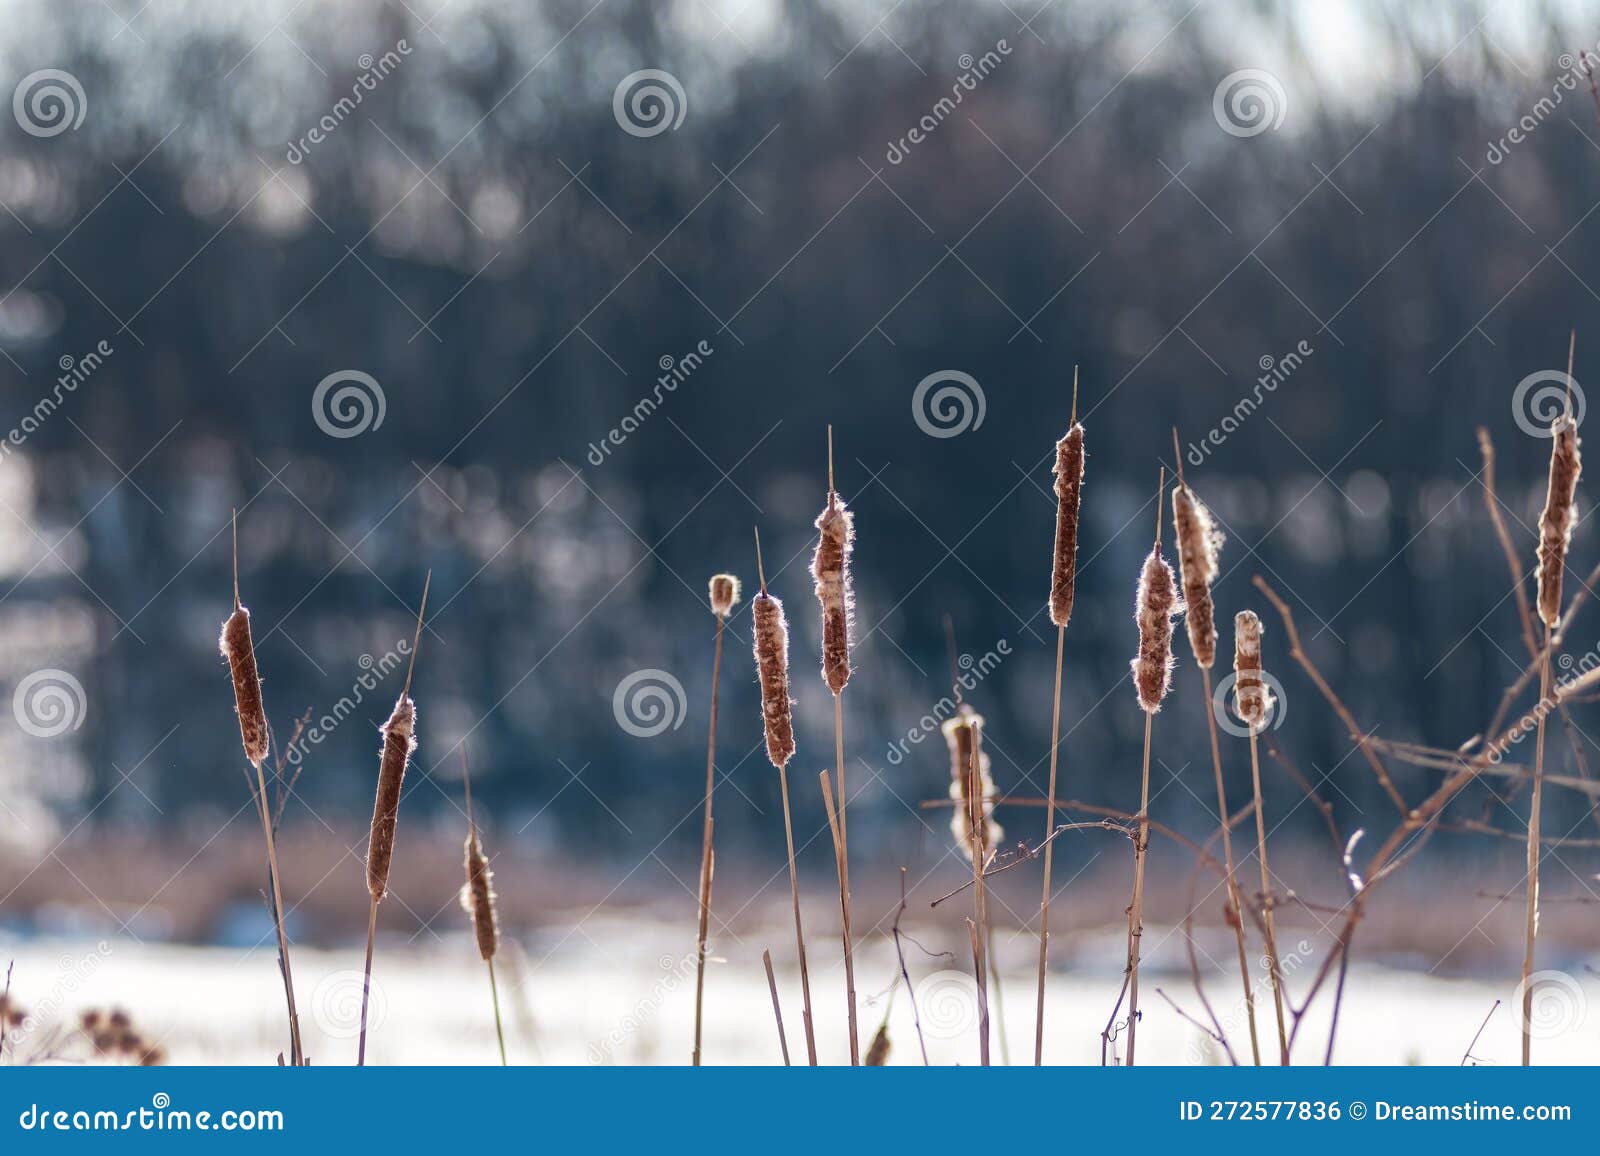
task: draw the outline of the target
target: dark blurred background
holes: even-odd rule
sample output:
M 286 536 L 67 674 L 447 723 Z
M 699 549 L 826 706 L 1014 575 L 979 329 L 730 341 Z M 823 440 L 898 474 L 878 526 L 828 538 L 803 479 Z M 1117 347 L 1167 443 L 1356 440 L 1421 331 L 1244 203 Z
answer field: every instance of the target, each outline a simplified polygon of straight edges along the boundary
M 857 670 L 845 698 L 855 857 L 887 865 L 943 848 L 914 811 L 949 782 L 939 739 L 887 754 L 947 690 L 946 613 L 964 655 L 1010 650 L 969 697 L 987 717 L 1000 789 L 1038 795 L 1045 779 L 1053 634 L 1044 610 L 1054 512 L 1048 460 L 1068 418 L 1075 365 L 1089 445 L 1077 610 L 1067 637 L 1063 795 L 1134 807 L 1142 720 L 1127 681 L 1135 571 L 1150 541 L 1157 467 L 1253 399 L 1243 419 L 1184 468 L 1227 528 L 1218 611 L 1261 608 L 1289 709 L 1278 739 L 1325 787 L 1345 828 L 1389 821 L 1379 789 L 1300 670 L 1249 579 L 1263 573 L 1292 605 L 1311 653 L 1363 722 L 1389 737 L 1453 746 L 1482 727 L 1521 659 L 1508 575 L 1483 515 L 1475 426 L 1494 433 L 1511 528 L 1530 568 L 1548 444 L 1517 425 L 1512 392 L 1531 372 L 1563 369 L 1571 328 L 1585 381 L 1600 205 L 1600 126 L 1575 55 L 1600 37 L 1576 6 L 968 3 L 496 2 L 195 5 L 73 1 L 8 5 L 4 62 L 17 113 L 0 128 L 0 427 L 48 410 L 0 459 L 0 660 L 7 699 L 34 671 L 66 671 L 84 688 L 77 729 L 0 726 L 8 890 L 70 837 L 201 845 L 248 799 L 217 630 L 231 603 L 229 509 L 239 509 L 239 565 L 277 738 L 358 693 L 354 712 L 311 748 L 284 822 L 360 847 L 376 769 L 376 734 L 402 675 L 359 679 L 410 633 L 427 571 L 433 580 L 415 679 L 422 742 L 401 824 L 459 829 L 461 747 L 471 750 L 476 795 L 502 841 L 565 862 L 630 867 L 651 855 L 693 880 L 713 634 L 704 585 L 716 569 L 754 580 L 753 524 L 793 625 L 802 825 L 822 828 L 813 775 L 831 762 L 831 704 L 814 666 L 819 632 L 807 565 L 833 424 L 838 485 L 856 511 Z M 776 782 L 760 743 L 746 604 L 732 620 L 723 672 L 719 864 L 774 860 Z M 1175 696 L 1156 737 L 1163 819 L 1203 831 L 1210 799 L 1198 681 L 1182 641 Z M 937 373 L 969 374 L 984 402 L 954 435 L 916 420 L 917 385 Z M 613 696 L 635 671 L 665 672 L 670 727 L 620 726 Z M 346 371 L 369 375 L 384 402 L 338 430 L 319 382 Z M 70 121 L 41 125 L 22 82 L 58 69 Z M 647 68 L 673 108 L 629 103 L 618 85 Z M 1568 831 L 1587 803 L 1554 797 L 1546 827 Z M 1437 773 L 1395 767 L 1400 788 L 1418 801 Z M 1233 106 L 1218 87 L 1242 69 L 1254 99 Z M 1308 807 L 1285 821 L 1284 837 L 1321 831 Z M 1593 536 L 1579 528 L 1574 567 L 1593 563 Z M 1243 792 L 1249 768 L 1232 745 L 1229 776 Z M 64 358 L 93 373 L 61 390 Z M 1274 778 L 1280 814 L 1300 795 Z M 607 439 L 648 398 L 637 428 Z

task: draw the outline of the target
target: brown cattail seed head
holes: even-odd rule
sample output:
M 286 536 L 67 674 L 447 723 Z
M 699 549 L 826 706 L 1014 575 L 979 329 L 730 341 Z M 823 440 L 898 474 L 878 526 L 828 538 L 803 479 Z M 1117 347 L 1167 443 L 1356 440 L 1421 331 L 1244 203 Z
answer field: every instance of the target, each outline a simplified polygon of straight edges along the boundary
M 1151 714 L 1156 713 L 1169 690 L 1174 660 L 1172 650 L 1172 620 L 1178 606 L 1173 572 L 1156 545 L 1145 560 L 1138 586 L 1135 617 L 1139 627 L 1139 648 L 1131 666 L 1141 708 Z
M 1548 628 L 1554 629 L 1559 622 L 1562 602 L 1563 571 L 1574 523 L 1576 486 L 1581 472 L 1581 462 L 1576 423 L 1569 414 L 1557 419 L 1552 428 L 1552 446 L 1546 502 L 1540 524 L 1540 540 L 1536 576 L 1539 618 Z
M 788 652 L 789 632 L 781 600 L 763 592 L 753 598 L 754 649 L 760 685 L 766 745 L 770 760 L 780 769 L 794 756 L 795 748 L 788 680 Z
M 1181 484 L 1173 490 L 1172 498 L 1187 631 L 1193 653 L 1198 665 L 1209 669 L 1215 662 L 1217 637 L 1211 588 L 1217 572 L 1217 556 L 1224 539 L 1217 529 L 1208 509 L 1187 486 Z
M 240 604 L 224 622 L 219 642 L 220 651 L 229 662 L 236 699 L 236 708 L 244 750 L 250 763 L 261 766 L 268 756 L 268 734 L 259 675 L 253 646 L 249 610 Z
M 879 1027 L 868 1049 L 864 1062 L 865 1066 L 885 1066 L 889 1055 L 891 1046 L 886 1024 Z
M 951 822 L 952 835 L 964 855 L 971 861 L 975 851 L 983 857 L 1004 838 L 1003 828 L 992 818 L 997 791 L 990 774 L 990 758 L 982 749 L 983 717 L 963 703 L 957 714 L 943 723 L 941 729 L 947 743 L 951 759 L 951 778 L 950 797 L 956 801 Z
M 466 882 L 463 887 L 460 899 L 463 909 L 471 916 L 480 954 L 485 961 L 492 960 L 497 948 L 497 916 L 495 906 L 496 895 L 493 889 L 493 873 L 479 843 L 475 827 L 470 829 L 465 845 Z
M 1235 623 L 1235 714 L 1253 729 L 1260 729 L 1266 722 L 1273 705 L 1272 694 L 1263 681 L 1261 651 L 1262 624 L 1256 612 L 1247 610 L 1237 613 Z
M 405 773 L 416 746 L 415 732 L 416 706 L 411 697 L 403 692 L 398 699 L 390 716 L 381 729 L 382 743 L 380 758 L 380 769 L 369 841 L 367 864 L 369 891 L 375 902 L 384 899 L 393 856 L 398 812 Z
M 823 633 L 822 648 L 822 672 L 825 682 L 835 694 L 842 692 L 851 674 L 849 659 L 851 617 L 853 612 L 853 594 L 850 573 L 850 562 L 854 539 L 853 515 L 836 494 L 830 494 L 828 504 L 816 520 L 820 538 L 812 561 L 816 595 L 821 605 Z
M 1070 619 L 1075 595 L 1075 561 L 1084 464 L 1084 427 L 1077 422 L 1057 444 L 1054 490 L 1058 498 L 1058 505 L 1051 590 L 1049 608 L 1052 622 L 1063 629 Z
M 741 591 L 741 581 L 732 574 L 716 574 L 709 581 L 709 601 L 714 614 L 725 619 L 740 599 Z

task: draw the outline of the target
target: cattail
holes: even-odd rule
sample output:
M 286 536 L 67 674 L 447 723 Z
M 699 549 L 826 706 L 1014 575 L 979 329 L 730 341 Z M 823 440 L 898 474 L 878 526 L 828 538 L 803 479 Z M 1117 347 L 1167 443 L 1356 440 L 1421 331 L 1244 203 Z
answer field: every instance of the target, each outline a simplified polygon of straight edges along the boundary
M 981 856 L 1004 838 L 1003 828 L 992 818 L 997 794 L 990 772 L 990 757 L 982 750 L 981 735 L 985 719 L 963 703 L 957 715 L 945 721 L 941 728 L 951 756 L 951 777 L 950 797 L 959 804 L 952 809 L 951 831 L 959 848 L 970 861 L 974 858 L 975 844 Z M 975 764 L 981 799 L 976 808 L 970 795 L 971 781 L 968 769 Z M 974 811 L 981 813 L 982 829 L 975 833 L 973 826 Z
M 1247 610 L 1237 613 L 1235 623 L 1235 714 L 1254 730 L 1264 726 L 1273 704 L 1273 696 L 1262 680 L 1261 640 L 1262 622 L 1254 611 Z
M 1196 662 L 1201 668 L 1211 668 L 1215 662 L 1217 638 L 1211 587 L 1217 572 L 1217 555 L 1224 540 L 1205 504 L 1182 482 L 1173 490 L 1172 497 L 1187 633 Z
M 1552 446 L 1546 502 L 1540 525 L 1540 541 L 1536 574 L 1539 618 L 1552 631 L 1560 620 L 1564 566 L 1574 524 L 1576 486 L 1581 472 L 1581 463 L 1576 423 L 1570 414 L 1563 414 L 1552 426 Z
M 891 1045 L 887 1030 L 887 1023 L 879 1027 L 869 1047 L 864 1060 L 865 1066 L 885 1066 L 890 1053 Z
M 375 903 L 384 899 L 393 856 L 398 812 L 406 770 L 417 744 L 415 736 L 416 706 L 410 695 L 403 690 L 381 732 L 380 770 L 370 834 L 367 862 L 369 891 Z
M 740 601 L 741 589 L 740 579 L 730 574 L 716 574 L 709 581 L 709 600 L 714 614 L 720 618 L 726 618 L 734 606 Z
M 795 745 L 788 682 L 788 628 L 781 600 L 763 591 L 752 600 L 754 627 L 754 649 L 760 685 L 766 745 L 770 760 L 778 767 L 785 767 L 795 752 Z
M 259 674 L 252 642 L 249 610 L 242 605 L 237 605 L 223 625 L 219 641 L 220 652 L 229 662 L 236 699 L 236 708 L 243 746 L 248 759 L 253 765 L 261 766 L 268 756 L 268 734 Z
M 460 903 L 472 920 L 480 954 L 485 961 L 492 960 L 496 952 L 498 935 L 492 870 L 479 842 L 475 826 L 469 826 L 469 834 L 465 843 L 465 858 L 466 880 L 461 892 Z
M 1178 607 L 1173 571 L 1161 554 L 1159 544 L 1152 548 L 1144 563 L 1138 587 L 1135 616 L 1139 629 L 1139 650 L 1131 665 L 1141 708 L 1149 714 L 1157 713 L 1165 696 L 1169 691 L 1174 660 L 1172 650 L 1172 619 Z
M 823 611 L 822 672 L 825 682 L 835 694 L 842 692 L 850 677 L 849 651 L 853 598 L 850 576 L 850 561 L 854 539 L 853 516 L 836 493 L 830 492 L 828 503 L 815 522 L 820 536 L 813 560 L 815 592 Z
M 1054 491 L 1058 498 L 1058 504 L 1051 591 L 1049 607 L 1052 623 L 1061 628 L 1066 628 L 1072 612 L 1075 592 L 1075 560 L 1085 455 L 1084 450 L 1084 429 L 1081 423 L 1074 423 L 1065 436 L 1057 442 Z

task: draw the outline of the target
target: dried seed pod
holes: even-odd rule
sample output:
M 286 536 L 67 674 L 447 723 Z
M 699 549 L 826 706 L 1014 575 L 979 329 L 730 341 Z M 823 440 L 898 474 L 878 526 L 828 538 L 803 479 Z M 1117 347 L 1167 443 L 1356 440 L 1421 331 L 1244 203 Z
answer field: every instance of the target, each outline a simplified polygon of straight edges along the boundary
M 238 604 L 223 625 L 219 640 L 219 649 L 230 665 L 243 747 L 250 762 L 258 767 L 264 763 L 268 754 L 268 734 L 259 675 L 251 635 L 249 610 Z
M 1564 566 L 1574 524 L 1576 487 L 1581 471 L 1581 461 L 1576 423 L 1568 413 L 1556 420 L 1552 428 L 1552 445 L 1546 502 L 1540 524 L 1540 540 L 1536 573 L 1538 614 L 1545 626 L 1553 630 L 1560 621 Z
M 1049 608 L 1052 621 L 1056 626 L 1064 628 L 1070 620 L 1075 594 L 1075 561 L 1085 456 L 1084 447 L 1084 429 L 1081 423 L 1075 423 L 1057 444 L 1054 488 L 1058 501 L 1051 590 Z
M 957 714 L 944 722 L 941 727 L 951 758 L 951 776 L 950 797 L 958 803 L 952 810 L 951 830 L 958 847 L 970 862 L 976 850 L 983 857 L 1004 838 L 1003 828 L 992 818 L 997 794 L 990 772 L 990 758 L 982 748 L 983 717 L 966 704 L 962 704 Z M 971 795 L 974 768 L 980 797 L 975 806 Z M 973 820 L 976 813 L 982 820 L 975 830 Z
M 417 744 L 415 736 L 416 706 L 409 694 L 403 691 L 397 700 L 391 714 L 381 729 L 380 771 L 368 847 L 367 866 L 369 891 L 375 903 L 385 897 L 393 856 L 398 812 L 406 770 Z
M 465 845 L 466 881 L 461 891 L 460 900 L 462 906 L 472 919 L 480 955 L 487 962 L 496 954 L 498 937 L 497 930 L 496 895 L 493 889 L 493 874 L 487 858 L 481 848 L 475 827 L 471 827 Z
M 886 1024 L 879 1027 L 867 1051 L 864 1062 L 864 1066 L 885 1066 L 890 1052 L 891 1046 Z
M 1246 610 L 1238 613 L 1235 620 L 1235 714 L 1254 730 L 1263 727 L 1273 706 L 1273 697 L 1262 678 L 1261 640 L 1263 626 L 1256 612 Z
M 836 493 L 830 493 L 828 503 L 815 522 L 820 536 L 813 560 L 815 592 L 821 606 L 823 632 L 822 651 L 822 672 L 824 680 L 835 694 L 841 693 L 850 678 L 849 650 L 853 600 L 850 566 L 854 535 L 853 516 Z
M 788 679 L 788 654 L 789 632 L 781 600 L 762 591 L 753 599 L 754 649 L 760 684 L 765 737 L 769 757 L 775 766 L 783 768 L 794 755 L 795 747 Z
M 1211 587 L 1217 573 L 1217 556 L 1224 540 L 1206 506 L 1187 486 L 1180 483 L 1173 491 L 1172 497 L 1187 633 L 1196 662 L 1203 668 L 1211 668 L 1215 662 L 1217 638 Z
M 1139 648 L 1131 666 L 1141 708 L 1150 714 L 1156 713 L 1169 690 L 1174 659 L 1172 651 L 1172 620 L 1178 608 L 1174 577 L 1171 567 L 1162 556 L 1158 545 L 1152 548 L 1143 565 L 1137 593 L 1135 615 L 1139 630 Z
M 741 582 L 736 576 L 729 574 L 716 574 L 709 581 L 709 600 L 714 614 L 719 617 L 726 618 L 734 606 L 739 602 L 741 593 Z

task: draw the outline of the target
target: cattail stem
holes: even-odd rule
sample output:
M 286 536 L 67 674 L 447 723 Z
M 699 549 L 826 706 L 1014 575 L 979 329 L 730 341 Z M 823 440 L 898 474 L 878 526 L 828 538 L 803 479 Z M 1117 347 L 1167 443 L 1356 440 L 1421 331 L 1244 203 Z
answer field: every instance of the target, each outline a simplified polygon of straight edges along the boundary
M 488 971 L 499 1049 L 503 1067 L 508 1066 L 502 1020 L 493 959 L 486 960 Z
M 357 1066 L 364 1066 L 367 1036 L 369 999 L 373 961 L 376 920 L 378 909 L 378 898 L 372 897 L 370 903 L 364 970 L 358 1046 L 358 1059 Z
M 970 728 L 971 739 L 965 746 L 967 783 L 966 796 L 972 840 L 972 862 L 974 873 L 974 906 L 973 945 L 979 1002 L 980 1062 L 982 1066 L 990 1066 L 990 1029 L 987 993 L 988 967 L 983 947 L 987 937 L 987 888 L 984 871 L 987 855 L 984 836 L 987 826 L 985 787 L 982 777 L 976 728 Z
M 791 1066 L 783 1022 L 782 1013 L 771 957 L 770 950 L 764 949 L 763 960 L 771 996 L 782 1057 L 784 1066 Z
M 847 1006 L 851 1064 L 858 1067 L 860 1061 L 857 1016 L 857 1001 L 853 968 L 853 941 L 851 922 L 848 844 L 846 821 L 847 804 L 843 747 L 842 691 L 834 694 L 836 772 L 838 781 L 838 828 L 837 869 L 841 896 L 843 952 L 848 1002 Z
M 1289 1065 L 1289 1051 L 1281 980 L 1282 976 L 1275 935 L 1275 919 L 1268 859 L 1259 765 L 1257 727 L 1252 724 L 1249 736 L 1257 834 L 1258 838 L 1257 848 L 1262 892 L 1263 920 L 1266 949 L 1270 975 L 1274 996 L 1277 1027 L 1280 1049 L 1280 1065 Z
M 989 1011 L 987 987 L 987 969 L 982 948 L 982 937 L 977 924 L 969 919 L 967 923 L 974 961 L 979 1018 L 980 1044 L 980 1061 L 982 1066 L 990 1066 L 989 1049 Z
M 1230 920 L 1234 927 L 1239 965 L 1242 978 L 1253 1062 L 1260 1067 L 1261 1059 L 1256 1018 L 1255 995 L 1248 959 L 1243 912 L 1237 884 L 1235 864 L 1232 851 L 1228 808 L 1221 764 L 1210 667 L 1201 667 L 1211 752 L 1217 793 L 1227 900 L 1231 910 Z M 1257 807 L 1260 801 L 1258 792 L 1256 799 Z
M 713 795 L 715 783 L 715 750 L 720 672 L 725 616 L 719 613 L 716 618 L 704 814 L 702 858 L 699 891 L 695 1025 L 692 1065 L 701 1065 L 704 984 L 712 878 L 713 832 Z
M 1149 775 L 1153 718 L 1153 712 L 1146 712 L 1141 781 L 1141 801 L 1138 816 L 1138 833 L 1135 845 L 1135 868 L 1132 898 L 1129 910 L 1129 950 L 1128 955 L 1129 989 L 1128 1042 L 1127 1061 L 1130 1068 L 1135 1062 L 1136 1031 L 1139 1018 L 1138 1005 L 1145 867 L 1149 838 Z
M 267 852 L 270 884 L 272 891 L 273 913 L 279 949 L 282 977 L 284 981 L 290 1032 L 291 1064 L 296 1067 L 305 1063 L 297 1013 L 287 937 L 285 928 L 279 869 L 263 771 L 261 765 L 255 764 L 260 809 Z
M 1044 856 L 1039 945 L 1034 1060 L 1036 1066 L 1042 1065 L 1045 995 L 1048 953 L 1050 904 L 1052 896 L 1053 839 L 1049 838 L 1055 827 L 1054 805 L 1057 787 L 1057 778 L 1065 627 L 1058 627 L 1055 667 L 1048 791 L 1047 795 Z
M 1540 835 L 1545 737 L 1545 709 L 1537 712 L 1534 770 L 1527 835 L 1527 866 L 1525 926 L 1525 949 L 1521 979 L 1522 997 L 1521 1018 L 1521 1062 L 1523 1066 L 1531 1066 L 1531 1054 L 1534 987 L 1531 982 L 1534 966 L 1539 910 Z M 1546 645 L 1541 662 L 1540 708 L 1550 701 L 1551 669 L 1549 659 L 1549 640 L 1551 628 L 1546 626 Z
M 779 770 L 788 856 L 788 864 L 803 1004 L 802 1014 L 809 1064 L 816 1067 L 818 1062 L 815 1042 L 809 983 L 798 888 L 795 852 L 789 793 L 785 765 L 779 764 Z

